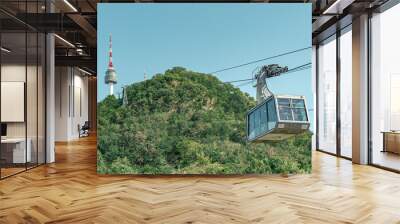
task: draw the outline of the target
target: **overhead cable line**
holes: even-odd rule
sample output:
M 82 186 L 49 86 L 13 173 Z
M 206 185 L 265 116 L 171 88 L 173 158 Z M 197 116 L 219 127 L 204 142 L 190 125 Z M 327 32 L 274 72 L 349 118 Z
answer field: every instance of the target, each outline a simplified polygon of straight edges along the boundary
M 288 70 L 288 71 L 280 73 L 283 74 L 299 71 L 307 69 L 311 67 L 311 63 L 308 63 L 301 65 Z M 246 81 L 255 80 L 253 77 L 252 78 L 239 80 L 230 81 L 224 82 L 227 83 L 233 83 Z
M 293 72 L 296 72 L 311 68 L 311 66 L 305 66 L 300 68 L 299 68 L 295 70 L 290 70 L 292 71 L 285 72 L 285 74 Z M 249 84 L 254 83 L 252 82 L 256 79 L 251 79 L 251 81 L 239 84 L 234 87 L 240 87 L 245 86 Z
M 243 83 L 240 84 L 235 87 L 238 87 L 245 86 L 249 84 L 252 84 L 253 82 L 253 80 L 251 80 L 251 81 Z
M 309 49 L 313 48 L 311 47 L 307 47 L 303 48 L 287 52 L 272 56 L 264 58 L 258 60 L 252 61 L 242 64 L 226 68 L 214 71 L 215 72 L 211 72 L 208 74 L 213 74 L 218 73 L 229 70 L 245 66 L 256 63 L 267 60 L 283 56 L 295 53 Z
M 226 83 L 233 83 L 246 81 L 255 80 L 254 78 L 251 78 L 247 79 L 238 80 L 223 82 Z

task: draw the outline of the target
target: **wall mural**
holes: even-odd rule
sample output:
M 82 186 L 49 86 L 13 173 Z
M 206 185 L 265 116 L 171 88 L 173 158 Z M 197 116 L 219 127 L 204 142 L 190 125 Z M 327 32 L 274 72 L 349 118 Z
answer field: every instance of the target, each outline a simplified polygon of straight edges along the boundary
M 97 171 L 101 174 L 238 174 L 311 173 L 311 145 L 313 108 L 311 70 L 311 4 L 115 4 L 105 3 L 98 5 L 98 71 L 104 71 L 104 76 L 98 79 L 98 156 Z

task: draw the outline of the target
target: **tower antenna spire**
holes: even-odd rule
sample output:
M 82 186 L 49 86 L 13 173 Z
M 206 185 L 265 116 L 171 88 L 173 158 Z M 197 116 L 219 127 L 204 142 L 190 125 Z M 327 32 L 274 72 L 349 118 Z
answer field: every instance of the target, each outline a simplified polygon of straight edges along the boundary
M 105 84 L 109 85 L 109 95 L 113 95 L 114 93 L 113 88 L 114 84 L 117 84 L 117 75 L 113 65 L 112 56 L 112 36 L 110 33 L 109 40 L 109 59 L 108 68 L 105 75 Z
M 109 40 L 109 64 L 108 66 L 109 68 L 113 68 L 112 55 L 112 36 L 110 33 Z

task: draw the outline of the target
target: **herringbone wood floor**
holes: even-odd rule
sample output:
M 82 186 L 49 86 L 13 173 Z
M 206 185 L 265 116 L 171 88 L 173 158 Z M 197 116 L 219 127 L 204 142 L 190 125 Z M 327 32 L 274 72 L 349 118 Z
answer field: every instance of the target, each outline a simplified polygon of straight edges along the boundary
M 96 140 L 92 137 L 80 141 L 57 145 L 57 163 L 40 167 L 10 178 L 0 181 L 0 223 L 179 223 L 374 223 L 400 223 L 400 175 L 371 167 L 354 165 L 349 161 L 321 153 L 315 152 L 313 156 L 314 173 L 310 175 L 298 175 L 287 177 L 277 175 L 271 176 L 199 177 L 146 177 L 124 176 L 97 176 L 96 171 Z

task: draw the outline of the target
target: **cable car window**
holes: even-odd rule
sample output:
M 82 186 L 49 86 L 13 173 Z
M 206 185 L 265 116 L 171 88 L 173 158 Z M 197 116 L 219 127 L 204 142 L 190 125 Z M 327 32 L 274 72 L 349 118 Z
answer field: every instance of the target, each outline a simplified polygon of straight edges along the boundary
M 250 114 L 249 117 L 249 136 L 250 138 L 254 138 L 255 136 L 254 119 L 254 112 Z
M 267 111 L 266 104 L 262 105 L 259 109 L 260 109 L 260 123 L 261 125 L 260 130 L 261 132 L 265 132 L 267 129 Z
M 278 105 L 281 106 L 289 107 L 290 105 L 290 99 L 286 98 L 278 98 Z
M 257 108 L 255 111 L 255 120 L 254 118 L 255 122 L 255 136 L 258 136 L 260 132 L 260 108 Z
M 294 120 L 297 121 L 307 121 L 307 117 L 306 112 L 304 108 L 293 108 L 292 111 L 293 109 Z
M 303 99 L 292 99 L 292 107 L 294 119 L 296 121 L 307 121 L 307 115 L 305 107 L 305 103 Z
M 286 98 L 278 98 L 278 107 L 280 120 L 293 120 L 293 116 L 290 104 L 290 99 Z
M 268 123 L 268 130 L 270 130 L 276 126 L 277 119 L 275 103 L 274 99 L 272 99 L 268 101 L 266 107 L 267 105 L 267 109 L 268 115 L 267 114 Z
M 292 99 L 292 107 L 295 108 L 305 108 L 305 103 L 303 99 Z

